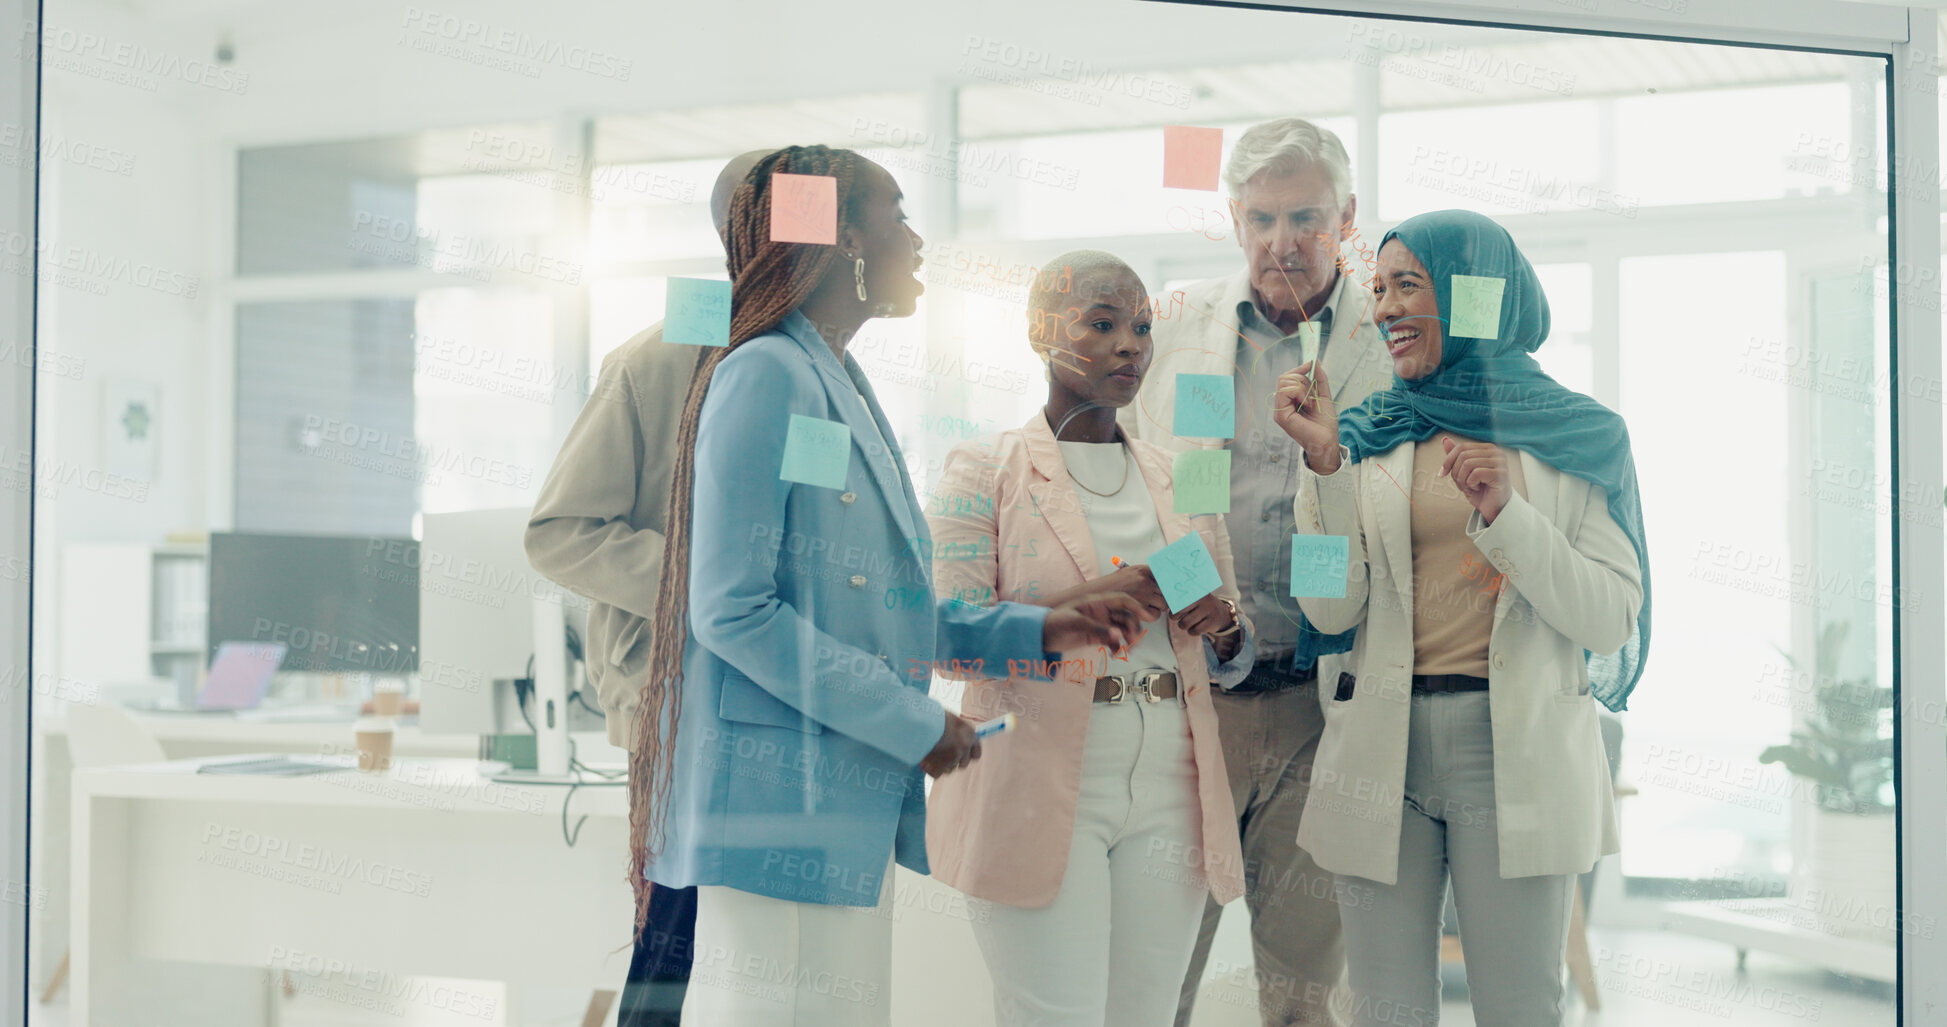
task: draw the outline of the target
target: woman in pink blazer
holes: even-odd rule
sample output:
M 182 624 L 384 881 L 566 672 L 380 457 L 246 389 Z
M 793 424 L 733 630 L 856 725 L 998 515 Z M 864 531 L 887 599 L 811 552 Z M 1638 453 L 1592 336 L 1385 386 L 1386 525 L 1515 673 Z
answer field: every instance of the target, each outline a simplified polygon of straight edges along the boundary
M 1049 402 L 1024 427 L 953 449 L 928 509 L 939 594 L 982 604 L 1003 600 L 1048 604 L 1080 592 L 1120 591 L 1139 601 L 1154 619 L 1142 639 L 1123 652 L 1069 652 L 1052 661 L 942 670 L 967 680 L 962 715 L 982 719 L 1016 713 L 1016 728 L 988 740 L 984 757 L 962 772 L 937 779 L 931 794 L 927 838 L 932 874 L 976 899 L 975 933 L 994 982 L 997 1020 L 1005 1024 L 1165 1027 L 1172 1023 L 1207 895 L 1224 904 L 1242 894 L 1242 857 L 1209 687 L 1241 681 L 1253 663 L 1250 626 L 1237 610 L 1228 536 L 1220 517 L 1176 514 L 1169 454 L 1120 433 L 1114 414 L 1136 398 L 1150 358 L 1150 308 L 1142 282 L 1125 263 L 1106 253 L 1079 251 L 1055 259 L 1038 275 L 1029 299 L 1030 343 L 1049 365 Z M 1152 553 L 1192 532 L 1200 533 L 1223 583 L 1172 614 L 1147 563 Z

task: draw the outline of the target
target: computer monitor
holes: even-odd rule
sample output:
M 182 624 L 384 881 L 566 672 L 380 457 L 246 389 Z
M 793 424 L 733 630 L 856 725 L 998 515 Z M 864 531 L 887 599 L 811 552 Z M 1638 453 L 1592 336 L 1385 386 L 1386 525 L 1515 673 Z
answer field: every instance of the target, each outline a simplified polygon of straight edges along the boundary
M 417 670 L 420 626 L 420 545 L 411 538 L 211 533 L 208 647 L 211 659 L 224 642 L 277 642 L 289 647 L 281 668 L 286 671 L 407 675 Z
M 530 663 L 536 651 L 536 606 L 559 608 L 559 622 L 577 638 L 584 637 L 588 603 L 530 568 L 523 543 L 531 509 L 519 507 L 432 514 L 423 516 L 420 675 L 420 730 L 428 734 L 494 734 L 528 732 L 510 689 L 493 684 L 535 675 Z

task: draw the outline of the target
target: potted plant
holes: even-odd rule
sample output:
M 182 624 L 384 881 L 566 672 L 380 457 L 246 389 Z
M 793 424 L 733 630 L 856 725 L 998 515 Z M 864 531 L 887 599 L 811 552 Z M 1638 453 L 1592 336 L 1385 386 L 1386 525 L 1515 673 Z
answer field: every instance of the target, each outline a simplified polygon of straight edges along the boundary
M 1761 763 L 1775 763 L 1811 786 L 1799 808 L 1807 811 L 1809 822 L 1805 831 L 1796 831 L 1791 885 L 1793 906 L 1818 917 L 1828 932 L 1853 937 L 1889 937 L 1895 925 L 1893 781 L 1893 742 L 1882 734 L 1883 714 L 1893 706 L 1892 691 L 1867 677 L 1847 678 L 1838 670 L 1839 656 L 1850 622 L 1829 622 L 1820 633 L 1815 673 L 1809 683 L 1812 704 L 1802 728 L 1793 732 L 1789 743 L 1767 747 L 1760 756 Z M 1801 681 L 1793 674 L 1793 692 L 1797 693 Z M 1796 661 L 1783 654 L 1796 672 Z

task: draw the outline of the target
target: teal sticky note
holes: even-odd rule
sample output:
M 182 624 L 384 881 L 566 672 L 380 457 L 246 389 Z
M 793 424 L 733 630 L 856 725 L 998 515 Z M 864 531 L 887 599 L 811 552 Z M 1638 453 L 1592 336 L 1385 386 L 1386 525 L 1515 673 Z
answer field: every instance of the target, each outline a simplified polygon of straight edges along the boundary
M 1192 531 L 1148 557 L 1147 563 L 1172 613 L 1178 612 L 1220 587 L 1222 582 L 1211 555 L 1199 532 Z
M 1497 339 L 1505 282 L 1502 278 L 1464 275 L 1451 275 L 1451 309 L 1447 335 L 1481 339 Z
M 724 281 L 671 277 L 667 282 L 663 338 L 665 342 L 689 345 L 722 347 L 728 345 L 731 319 L 731 283 Z
M 1174 513 L 1185 514 L 1229 513 L 1230 508 L 1230 485 L 1231 453 L 1227 450 L 1194 450 L 1177 453 L 1173 460 L 1173 481 Z
M 795 414 L 791 414 L 780 479 L 834 489 L 843 489 L 849 464 L 851 445 L 850 429 L 846 424 Z
M 1292 538 L 1291 593 L 1294 597 L 1317 597 L 1344 598 L 1346 594 L 1346 581 L 1349 558 L 1349 538 L 1342 536 L 1294 534 Z
M 1176 376 L 1176 400 L 1173 431 L 1177 436 L 1194 437 L 1233 438 L 1235 429 L 1235 386 L 1231 377 L 1226 375 L 1180 374 Z

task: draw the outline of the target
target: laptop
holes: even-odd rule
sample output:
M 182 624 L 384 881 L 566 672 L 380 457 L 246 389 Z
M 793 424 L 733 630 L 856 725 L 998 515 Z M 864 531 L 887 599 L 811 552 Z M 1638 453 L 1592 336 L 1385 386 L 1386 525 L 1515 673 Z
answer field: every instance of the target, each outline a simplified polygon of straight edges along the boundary
M 131 708 L 152 712 L 230 712 L 255 709 L 260 705 L 276 672 L 288 650 L 284 643 L 222 642 L 219 647 L 195 706 L 185 706 L 172 701 L 148 704 L 131 704 Z

